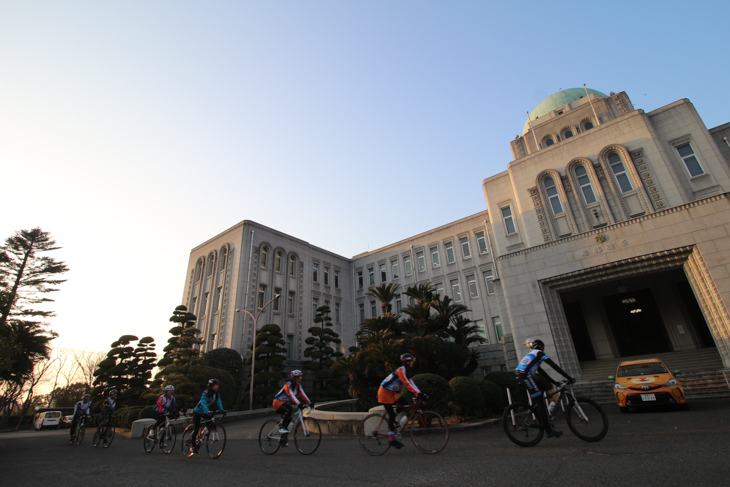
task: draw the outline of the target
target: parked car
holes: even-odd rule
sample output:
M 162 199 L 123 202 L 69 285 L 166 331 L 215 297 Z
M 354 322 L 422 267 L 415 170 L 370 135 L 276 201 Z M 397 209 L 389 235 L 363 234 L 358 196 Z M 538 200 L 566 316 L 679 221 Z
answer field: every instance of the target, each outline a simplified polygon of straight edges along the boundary
M 607 377 L 615 381 L 614 392 L 618 405 L 622 413 L 629 413 L 629 408 L 659 405 L 671 405 L 683 410 L 688 410 L 687 400 L 681 384 L 676 380 L 675 375 L 680 374 L 678 370 L 670 371 L 660 359 L 653 358 L 633 361 L 626 361 L 619 364 L 616 375 Z
M 34 429 L 39 430 L 46 428 L 52 428 L 57 429 L 60 427 L 60 423 L 62 415 L 61 411 L 47 411 L 39 414 L 34 425 Z
M 59 427 L 62 428 L 70 428 L 73 419 L 73 415 L 65 415 L 67 416 L 62 416 L 60 422 Z

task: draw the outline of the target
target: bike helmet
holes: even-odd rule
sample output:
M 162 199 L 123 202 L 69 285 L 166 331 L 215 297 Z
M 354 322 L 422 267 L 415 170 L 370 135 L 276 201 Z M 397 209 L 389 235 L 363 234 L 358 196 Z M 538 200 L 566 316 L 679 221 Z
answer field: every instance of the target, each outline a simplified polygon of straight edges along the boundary
M 533 340 L 532 339 L 528 339 L 525 343 L 528 347 L 529 348 L 533 350 L 537 349 L 538 350 L 544 351 L 545 346 L 542 340 L 537 339 Z
M 403 362 L 405 362 L 415 360 L 415 358 L 412 354 L 408 353 L 405 353 L 400 356 L 400 360 Z
M 290 375 L 292 379 L 293 378 L 299 377 L 304 375 L 303 374 L 302 371 L 298 370 L 293 370 Z
M 109 393 L 108 395 L 110 396 L 113 395 L 118 394 L 118 391 L 116 389 L 112 389 Z
M 212 387 L 214 385 L 219 384 L 219 380 L 214 378 L 208 381 L 208 387 Z
M 174 391 L 175 389 L 175 387 L 173 385 L 169 385 L 164 388 L 165 391 Z
M 90 394 L 84 394 L 82 397 L 83 400 L 89 399 L 91 398 Z

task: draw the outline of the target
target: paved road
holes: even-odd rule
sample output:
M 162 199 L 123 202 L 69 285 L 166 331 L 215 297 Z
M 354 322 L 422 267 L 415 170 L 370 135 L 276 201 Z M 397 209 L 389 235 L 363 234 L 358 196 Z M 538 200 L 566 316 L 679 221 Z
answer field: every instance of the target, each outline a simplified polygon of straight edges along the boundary
M 388 451 L 383 457 L 371 457 L 361 450 L 356 439 L 325 437 L 319 450 L 311 457 L 302 456 L 290 446 L 269 457 L 260 453 L 256 439 L 261 419 L 227 424 L 228 442 L 222 458 L 213 461 L 204 454 L 185 460 L 177 449 L 169 457 L 158 450 L 146 455 L 139 440 L 116 439 L 110 449 L 92 448 L 89 434 L 80 448 L 65 444 L 65 431 L 0 434 L 0 461 L 2 484 L 14 487 L 48 485 L 56 486 L 103 485 L 143 486 L 152 485 L 180 486 L 229 485 L 358 486 L 388 485 L 411 486 L 444 486 L 448 485 L 511 486 L 553 485 L 570 486 L 637 485 L 727 485 L 730 472 L 730 400 L 710 400 L 693 403 L 689 412 L 657 411 L 621 415 L 615 406 L 606 406 L 610 423 L 608 436 L 599 443 L 586 443 L 573 436 L 565 425 L 559 426 L 566 431 L 561 439 L 545 439 L 535 448 L 521 448 L 509 442 L 499 426 L 454 433 L 444 452 L 432 456 L 419 453 L 407 440 L 405 449 Z

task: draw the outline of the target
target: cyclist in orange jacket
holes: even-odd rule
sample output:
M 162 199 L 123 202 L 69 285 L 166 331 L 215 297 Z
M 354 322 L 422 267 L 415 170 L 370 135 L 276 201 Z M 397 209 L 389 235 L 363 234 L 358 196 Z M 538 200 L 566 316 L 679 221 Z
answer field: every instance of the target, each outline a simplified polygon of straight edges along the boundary
M 284 434 L 288 433 L 288 427 L 291 421 L 293 410 L 290 402 L 300 407 L 302 403 L 307 404 L 313 407 L 313 405 L 302 389 L 301 384 L 303 377 L 303 373 L 299 370 L 293 370 L 290 375 L 290 379 L 286 382 L 284 386 L 274 397 L 273 406 L 274 410 L 283 417 L 283 423 L 279 433 Z M 301 396 L 302 402 L 297 398 L 297 394 Z
M 397 414 L 395 410 L 396 407 L 400 408 L 407 407 L 407 401 L 398 393 L 404 385 L 417 397 L 421 396 L 421 392 L 418 388 L 407 376 L 407 368 L 412 368 L 415 363 L 415 357 L 409 353 L 401 354 L 401 362 L 405 364 L 392 373 L 382 382 L 378 391 L 378 402 L 384 406 L 388 414 L 389 436 L 389 445 L 399 449 L 405 446 L 397 440 L 395 436 L 395 421 Z

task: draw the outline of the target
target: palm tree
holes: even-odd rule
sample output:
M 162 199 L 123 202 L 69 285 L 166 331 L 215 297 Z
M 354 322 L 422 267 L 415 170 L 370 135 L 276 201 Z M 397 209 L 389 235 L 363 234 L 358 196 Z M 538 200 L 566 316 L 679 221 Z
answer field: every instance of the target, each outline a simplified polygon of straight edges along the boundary
M 487 340 L 479 335 L 479 326 L 472 324 L 473 322 L 464 316 L 460 315 L 452 318 L 450 326 L 445 330 L 446 334 L 453 339 L 453 343 L 467 348 L 471 345 L 485 343 Z
M 465 305 L 459 304 L 455 304 L 451 298 L 445 295 L 444 297 L 432 305 L 433 309 L 436 311 L 437 315 L 435 319 L 440 327 L 444 329 L 449 326 L 449 323 L 455 318 L 469 311 L 469 310 Z
M 391 283 L 387 284 L 382 284 L 376 287 L 370 287 L 366 294 L 369 296 L 374 298 L 380 302 L 382 311 L 384 316 L 392 314 L 392 305 L 389 303 L 396 298 L 400 285 L 397 283 Z

